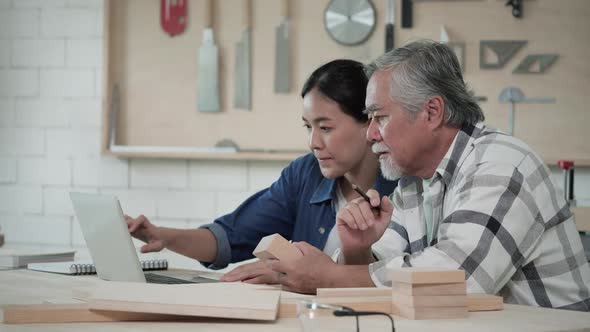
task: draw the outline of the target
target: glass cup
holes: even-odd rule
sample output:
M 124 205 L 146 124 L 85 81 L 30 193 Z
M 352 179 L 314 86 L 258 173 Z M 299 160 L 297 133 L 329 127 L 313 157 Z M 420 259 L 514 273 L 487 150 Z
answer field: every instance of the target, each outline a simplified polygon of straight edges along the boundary
M 344 307 L 335 305 L 324 304 L 311 300 L 304 300 L 297 303 L 297 316 L 301 325 L 303 332 L 334 331 L 352 332 L 356 331 L 356 326 L 355 317 L 337 317 L 333 315 L 335 311 L 347 310 Z

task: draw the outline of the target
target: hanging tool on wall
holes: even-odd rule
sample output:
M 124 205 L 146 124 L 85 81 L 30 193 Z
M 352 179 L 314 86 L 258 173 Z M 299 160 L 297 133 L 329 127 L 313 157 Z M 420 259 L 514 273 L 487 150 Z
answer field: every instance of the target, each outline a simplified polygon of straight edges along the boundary
M 116 82 L 113 86 L 112 91 L 110 106 L 109 119 L 109 129 L 108 136 L 107 149 L 109 149 L 117 144 L 117 135 L 116 137 L 118 119 L 120 112 L 120 95 L 119 86 Z
M 182 33 L 185 30 L 187 22 L 187 0 L 160 0 L 160 11 L 161 25 L 162 29 L 172 37 Z
M 576 207 L 576 201 L 574 195 L 574 162 L 570 160 L 558 160 L 557 164 L 559 168 L 564 169 L 564 197 L 567 204 L 571 207 Z
M 206 9 L 204 11 L 204 27 L 201 45 L 199 51 L 198 74 L 198 92 L 197 96 L 198 100 L 198 109 L 202 112 L 220 112 L 219 87 L 219 76 L 218 49 L 214 41 L 214 4 L 212 0 L 205 0 Z
M 401 28 L 413 28 L 413 2 L 426 2 L 455 1 L 482 1 L 480 0 L 401 0 Z
M 523 13 L 522 0 L 508 0 L 505 5 L 506 6 L 511 6 L 512 8 L 512 15 L 516 18 L 522 18 Z
M 402 0 L 401 5 L 401 27 L 404 28 L 412 28 L 413 24 L 412 17 L 413 19 L 413 9 L 412 0 Z
M 388 0 L 388 4 L 387 21 L 385 29 L 385 52 L 391 51 L 394 47 L 394 34 L 395 12 L 395 0 Z
M 509 127 L 508 132 L 510 135 L 514 135 L 515 117 L 515 103 L 536 103 L 547 104 L 556 102 L 555 98 L 549 97 L 545 97 L 525 98 L 524 94 L 520 88 L 514 87 L 507 87 L 500 92 L 499 101 L 503 103 L 510 103 L 509 114 Z
M 275 56 L 274 89 L 275 93 L 289 93 L 291 89 L 291 58 L 290 49 L 289 26 L 289 4 L 288 0 L 282 0 L 280 5 L 281 7 L 281 23 L 275 28 Z
M 234 100 L 234 106 L 241 109 L 250 110 L 251 108 L 251 9 L 252 5 L 250 0 L 245 0 L 245 7 L 243 10 L 244 27 L 242 32 L 241 39 L 236 45 L 235 75 Z
M 324 12 L 324 25 L 326 30 L 331 38 L 340 44 L 347 46 L 352 46 L 360 44 L 367 40 L 374 30 L 376 20 L 375 13 L 375 9 L 371 1 L 365 0 L 331 0 Z

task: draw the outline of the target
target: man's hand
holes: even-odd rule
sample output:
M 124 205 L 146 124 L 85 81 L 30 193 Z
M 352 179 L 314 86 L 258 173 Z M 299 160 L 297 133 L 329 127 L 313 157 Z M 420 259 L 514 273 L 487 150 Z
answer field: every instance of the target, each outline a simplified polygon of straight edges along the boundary
M 243 281 L 243 282 L 255 284 L 278 284 L 277 273 L 271 270 L 266 261 L 258 260 L 257 261 L 241 265 L 229 272 L 221 276 L 220 280 L 227 282 Z
M 362 256 L 366 257 L 371 256 L 371 246 L 380 239 L 390 223 L 390 221 L 393 211 L 393 205 L 388 197 L 379 198 L 379 193 L 371 188 L 367 193 L 371 201 L 370 205 L 364 198 L 358 198 L 349 202 L 346 206 L 340 209 L 336 217 L 336 225 L 341 242 L 342 250 L 347 263 L 351 263 L 349 256 L 357 257 Z M 376 210 L 380 202 L 381 204 L 381 210 Z M 360 263 L 368 263 L 366 262 L 357 262 Z
M 158 251 L 160 251 L 166 246 L 160 235 L 157 227 L 150 222 L 143 214 L 134 219 L 127 215 L 125 215 L 125 220 L 127 223 L 128 229 L 132 236 L 146 243 L 140 250 L 143 253 Z
M 317 288 L 329 287 L 331 281 L 330 274 L 337 273 L 336 269 L 340 266 L 333 262 L 331 258 L 318 249 L 305 242 L 292 243 L 303 252 L 303 257 L 290 261 L 271 260 L 271 269 L 277 273 L 279 283 L 283 285 L 284 290 L 301 293 L 314 294 L 316 293 Z

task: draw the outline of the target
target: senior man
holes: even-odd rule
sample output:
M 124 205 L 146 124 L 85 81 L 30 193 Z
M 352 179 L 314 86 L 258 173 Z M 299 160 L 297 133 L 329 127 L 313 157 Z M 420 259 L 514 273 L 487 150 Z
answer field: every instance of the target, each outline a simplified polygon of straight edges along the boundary
M 559 187 L 551 179 L 549 169 L 535 152 L 523 142 L 483 124 L 484 115 L 465 83 L 456 57 L 451 49 L 442 44 L 431 41 L 416 41 L 386 53 L 368 66 L 369 84 L 367 89 L 366 108 L 371 120 L 367 135 L 379 157 L 383 174 L 392 179 L 401 176 L 399 185 L 390 199 L 369 190 L 370 204 L 362 199 L 355 200 L 339 211 L 336 222 L 341 240 L 343 260 L 351 265 L 337 265 L 318 250 L 305 243 L 296 243 L 305 256 L 293 263 L 274 261 L 271 268 L 280 273 L 279 281 L 288 289 L 311 294 L 319 287 L 391 286 L 389 268 L 424 267 L 461 269 L 465 271 L 468 292 L 498 294 L 504 297 L 505 302 L 584 311 L 590 311 L 590 271 L 572 215 Z M 395 231 L 394 248 L 387 259 L 375 262 L 370 249 L 388 227 Z

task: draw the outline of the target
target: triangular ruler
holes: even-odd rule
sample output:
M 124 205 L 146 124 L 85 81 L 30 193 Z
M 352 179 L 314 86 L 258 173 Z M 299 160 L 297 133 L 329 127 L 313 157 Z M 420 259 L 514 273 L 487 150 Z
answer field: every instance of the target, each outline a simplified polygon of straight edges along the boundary
M 480 42 L 480 69 L 496 69 L 503 68 L 506 64 L 523 46 L 527 44 L 527 41 L 508 40 L 504 41 L 484 40 Z M 491 52 L 495 56 L 492 61 L 486 54 Z
M 531 54 L 521 61 L 519 65 L 514 69 L 513 73 L 522 73 L 529 74 L 527 73 L 536 74 L 542 74 L 556 61 L 559 56 L 558 54 Z

